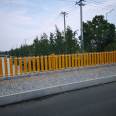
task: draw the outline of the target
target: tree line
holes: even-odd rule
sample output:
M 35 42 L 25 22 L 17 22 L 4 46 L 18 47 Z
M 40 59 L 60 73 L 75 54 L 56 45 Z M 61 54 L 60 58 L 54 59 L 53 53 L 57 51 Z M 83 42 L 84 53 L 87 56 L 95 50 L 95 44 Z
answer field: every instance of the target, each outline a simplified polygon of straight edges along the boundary
M 61 32 L 56 26 L 56 29 L 54 33 L 50 33 L 49 37 L 46 33 L 43 33 L 40 38 L 36 37 L 33 41 L 33 44 L 31 45 L 21 45 L 21 47 L 19 48 L 13 49 L 9 50 L 11 51 L 1 52 L 2 55 L 3 53 L 5 54 L 7 53 L 12 56 L 37 56 L 41 55 L 58 54 L 69 54 L 76 53 L 80 52 L 81 48 L 80 47 L 80 36 L 77 36 L 77 32 L 72 30 L 71 27 L 68 26 L 66 30 L 65 37 L 64 39 L 64 32 Z M 116 28 L 114 24 L 110 23 L 106 20 L 105 21 L 104 16 L 100 15 L 99 16 L 95 16 L 91 21 L 83 22 L 84 30 L 84 51 L 87 52 L 94 52 L 105 51 L 116 50 Z
M 13 50 L 13 49 L 9 51 L 9 54 L 12 56 L 36 56 L 41 55 L 58 54 L 62 54 L 75 53 L 79 51 L 79 46 L 78 39 L 76 37 L 76 32 L 73 32 L 71 28 L 69 27 L 68 26 L 65 34 L 65 39 L 64 36 L 64 32 L 60 32 L 58 28 L 56 26 L 56 30 L 55 33 L 50 33 L 49 37 L 46 33 L 43 33 L 40 38 L 36 37 L 33 41 L 33 44 L 31 45 L 23 45 L 19 48 L 17 48 Z

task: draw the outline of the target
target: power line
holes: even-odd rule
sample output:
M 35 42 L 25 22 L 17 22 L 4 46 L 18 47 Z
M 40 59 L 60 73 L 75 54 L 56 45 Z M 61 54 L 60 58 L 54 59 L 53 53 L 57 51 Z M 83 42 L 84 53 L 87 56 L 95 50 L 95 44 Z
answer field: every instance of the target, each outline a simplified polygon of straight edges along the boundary
M 109 14 L 113 11 L 115 10 L 113 9 L 112 9 L 106 13 L 106 20 L 108 20 L 108 14 Z
M 81 0 L 77 2 L 77 0 L 75 5 L 79 5 L 80 7 L 80 25 L 81 37 L 80 35 L 81 39 L 81 51 L 84 52 L 84 41 L 83 28 L 83 11 L 82 7 L 86 4 L 82 3 L 86 1 L 85 0 Z

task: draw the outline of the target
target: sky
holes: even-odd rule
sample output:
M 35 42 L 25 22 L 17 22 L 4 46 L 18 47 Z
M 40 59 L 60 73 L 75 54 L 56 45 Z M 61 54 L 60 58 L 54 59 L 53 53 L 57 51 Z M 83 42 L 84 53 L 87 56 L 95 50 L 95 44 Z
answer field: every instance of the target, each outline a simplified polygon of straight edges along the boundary
M 65 11 L 69 13 L 68 14 L 66 18 L 66 24 L 72 28 L 73 30 L 77 30 L 79 33 L 80 25 L 80 17 L 79 6 L 76 6 L 75 3 L 76 0 L 0 0 L 0 51 L 4 51 L 16 48 L 21 46 L 21 44 L 31 44 L 36 36 L 41 36 L 41 34 L 45 32 L 49 35 L 50 32 L 54 32 L 55 30 L 55 26 L 56 24 L 61 31 L 63 30 L 63 18 L 61 14 L 60 13 L 61 11 Z M 83 19 L 86 23 L 87 20 L 92 20 L 92 18 L 96 15 L 101 15 L 101 14 L 105 16 L 107 12 L 111 11 L 112 10 L 113 11 L 108 14 L 108 21 L 116 25 L 116 0 L 86 0 L 86 4 L 83 8 Z

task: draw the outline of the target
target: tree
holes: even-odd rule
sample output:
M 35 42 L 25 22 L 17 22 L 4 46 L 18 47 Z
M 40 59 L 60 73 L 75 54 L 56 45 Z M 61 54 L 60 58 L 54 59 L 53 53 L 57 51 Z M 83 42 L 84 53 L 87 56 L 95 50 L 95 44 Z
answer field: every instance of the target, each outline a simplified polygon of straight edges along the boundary
M 104 18 L 105 17 L 101 15 L 99 16 L 95 16 L 92 21 L 87 21 L 87 23 L 84 23 L 84 43 L 85 51 L 104 51 L 106 47 L 107 46 L 115 41 L 115 25 L 107 22 Z
M 66 53 L 74 53 L 78 51 L 79 50 L 79 46 L 76 36 L 76 30 L 74 33 L 70 27 L 67 27 L 66 34 L 66 39 L 65 37 L 66 40 L 65 41 Z
M 56 46 L 55 42 L 54 35 L 53 33 L 50 33 L 50 38 L 49 36 L 50 42 L 50 52 L 51 54 L 55 53 L 55 44 Z
M 65 50 L 64 42 L 64 38 L 62 34 L 56 26 L 55 40 L 55 50 L 56 54 L 63 54 Z
M 39 55 L 39 41 L 38 36 L 34 39 L 32 49 L 34 53 L 35 56 Z
M 39 55 L 46 55 L 50 54 L 50 47 L 48 38 L 47 34 L 43 33 L 43 35 L 42 35 L 40 40 L 39 43 Z
M 105 47 L 105 51 L 112 51 L 116 50 L 116 42 L 112 42 L 114 43 L 107 44 L 109 45 Z

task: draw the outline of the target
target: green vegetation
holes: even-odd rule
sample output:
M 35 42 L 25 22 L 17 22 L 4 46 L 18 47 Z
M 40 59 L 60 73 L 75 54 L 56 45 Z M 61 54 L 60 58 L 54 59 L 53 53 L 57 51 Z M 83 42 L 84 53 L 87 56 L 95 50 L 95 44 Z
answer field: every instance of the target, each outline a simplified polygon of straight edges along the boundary
M 12 56 L 36 56 L 40 55 L 59 54 L 68 54 L 80 52 L 80 42 L 78 37 L 77 39 L 77 35 L 76 31 L 74 31 L 69 27 L 67 27 L 65 37 L 64 39 L 64 32 L 60 32 L 58 28 L 56 26 L 56 30 L 55 33 L 50 33 L 49 37 L 46 33 L 43 33 L 41 37 L 40 38 L 36 37 L 34 40 L 32 45 L 23 45 L 19 48 L 13 49 L 8 52 L 0 52 L 3 54 L 7 53 L 11 55 Z M 105 51 L 109 51 L 116 50 L 116 29 L 115 25 L 110 23 L 106 20 L 105 21 L 104 16 L 100 15 L 101 16 L 95 16 L 92 21 L 88 21 L 85 23 L 84 21 L 84 51 L 87 52 L 94 52 Z
M 87 21 L 87 23 L 84 23 L 84 41 L 85 51 L 96 51 L 100 52 L 99 51 L 109 50 L 113 50 L 115 49 L 116 51 L 116 33 L 115 29 L 116 29 L 115 25 L 107 22 L 108 21 L 104 19 L 104 16 L 100 15 L 102 16 L 95 16 L 92 21 Z
M 41 55 L 58 54 L 75 53 L 79 51 L 79 44 L 76 37 L 76 32 L 73 32 L 71 28 L 69 27 L 67 27 L 66 34 L 66 38 L 64 38 L 64 33 L 59 31 L 59 30 L 56 26 L 56 32 L 54 33 L 50 33 L 50 36 L 49 36 L 45 33 L 43 33 L 41 37 L 40 36 L 40 40 L 37 36 L 34 40 L 32 45 L 23 45 L 19 48 L 13 50 L 13 49 L 9 51 L 9 54 L 12 56 L 36 56 Z

